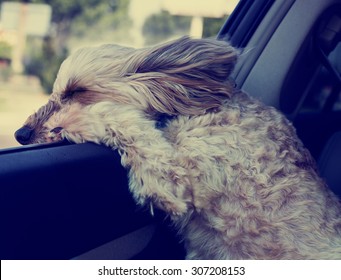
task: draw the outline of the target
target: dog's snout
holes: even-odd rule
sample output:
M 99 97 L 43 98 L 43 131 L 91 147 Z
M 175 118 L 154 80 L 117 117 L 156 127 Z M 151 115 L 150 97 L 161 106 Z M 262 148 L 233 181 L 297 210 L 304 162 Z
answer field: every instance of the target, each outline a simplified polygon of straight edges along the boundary
M 15 132 L 15 137 L 18 142 L 23 145 L 29 144 L 31 139 L 33 135 L 34 130 L 26 126 L 23 126 Z

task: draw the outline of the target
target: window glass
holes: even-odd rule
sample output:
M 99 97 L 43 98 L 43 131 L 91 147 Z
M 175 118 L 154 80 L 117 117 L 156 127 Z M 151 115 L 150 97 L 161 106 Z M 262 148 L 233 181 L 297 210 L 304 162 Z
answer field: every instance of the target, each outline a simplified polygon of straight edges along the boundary
M 340 81 L 338 81 L 332 73 L 331 70 L 326 68 L 326 67 L 322 65 L 318 71 L 317 75 L 313 79 L 311 87 L 306 99 L 302 107 L 302 112 L 312 112 L 327 111 L 331 110 L 336 111 L 341 111 L 341 90 Z M 332 67 L 339 76 L 341 75 L 341 43 L 338 43 L 335 49 L 328 55 L 328 59 Z

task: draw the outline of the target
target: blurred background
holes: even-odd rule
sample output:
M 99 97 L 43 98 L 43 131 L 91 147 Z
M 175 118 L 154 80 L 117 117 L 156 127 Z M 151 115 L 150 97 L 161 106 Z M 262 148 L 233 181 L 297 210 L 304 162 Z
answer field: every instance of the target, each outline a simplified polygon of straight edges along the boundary
M 97 45 L 105 43 L 112 43 L 126 45 L 138 48 L 159 43 L 185 35 L 196 37 L 215 37 L 224 22 L 237 4 L 239 0 L 71 0 L 28 0 L 24 1 L 0 1 L 0 148 L 6 148 L 20 145 L 15 140 L 13 134 L 23 123 L 29 115 L 46 102 L 52 90 L 54 80 L 61 62 L 71 53 L 82 46 Z

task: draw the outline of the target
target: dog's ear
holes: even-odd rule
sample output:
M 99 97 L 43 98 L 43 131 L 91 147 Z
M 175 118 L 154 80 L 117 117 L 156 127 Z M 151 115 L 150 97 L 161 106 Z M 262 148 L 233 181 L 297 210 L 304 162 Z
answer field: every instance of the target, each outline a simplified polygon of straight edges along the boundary
M 138 93 L 143 95 L 148 104 L 149 113 L 165 113 L 171 115 L 184 114 L 191 115 L 202 114 L 209 110 L 220 106 L 225 99 L 230 97 L 233 90 L 231 86 L 226 82 L 235 65 L 238 54 L 237 50 L 224 41 L 220 41 L 213 39 L 191 39 L 187 37 L 183 38 L 151 48 L 137 51 L 131 59 L 125 70 L 127 74 L 128 80 Z

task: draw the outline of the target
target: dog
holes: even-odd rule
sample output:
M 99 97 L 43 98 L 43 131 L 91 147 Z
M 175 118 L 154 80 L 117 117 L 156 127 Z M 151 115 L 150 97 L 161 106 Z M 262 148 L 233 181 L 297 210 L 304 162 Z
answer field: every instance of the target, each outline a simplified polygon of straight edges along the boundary
M 130 191 L 138 204 L 161 209 L 169 215 L 184 241 L 188 259 L 341 259 L 341 209 L 339 200 L 332 194 L 318 174 L 314 160 L 298 138 L 292 124 L 276 109 L 265 105 L 239 90 L 228 80 L 240 53 L 227 42 L 211 39 L 194 39 L 184 37 L 153 47 L 138 49 L 128 48 L 116 45 L 106 45 L 78 50 L 63 62 L 59 71 L 48 103 L 28 118 L 23 127 L 16 132 L 16 139 L 22 144 L 54 142 L 66 139 L 74 143 L 92 142 L 105 145 L 118 150 L 121 156 L 122 165 L 128 169 Z

